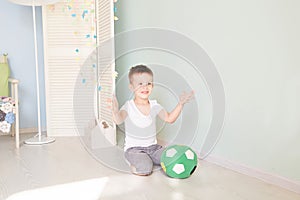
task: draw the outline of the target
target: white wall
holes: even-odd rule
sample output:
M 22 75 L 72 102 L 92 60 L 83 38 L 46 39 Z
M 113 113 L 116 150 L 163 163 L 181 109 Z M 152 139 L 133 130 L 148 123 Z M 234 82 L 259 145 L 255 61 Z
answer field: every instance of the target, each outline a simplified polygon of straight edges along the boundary
M 223 134 L 213 153 L 223 158 L 271 173 L 286 177 L 293 180 L 300 180 L 300 125 L 299 121 L 300 117 L 300 61 L 299 55 L 300 49 L 300 2 L 295 0 L 281 0 L 273 1 L 269 0 L 239 1 L 235 0 L 221 1 L 213 1 L 193 0 L 189 1 L 169 0 L 162 1 L 156 0 L 150 1 L 142 0 L 118 1 L 116 14 L 120 19 L 115 23 L 116 33 L 146 27 L 157 27 L 174 30 L 184 34 L 204 48 L 215 64 L 220 73 L 224 84 L 226 97 L 226 117 Z M 117 60 L 117 66 L 129 67 L 131 60 Z M 143 58 L 134 58 L 138 60 L 143 63 Z M 200 145 L 200 141 L 196 141 L 195 146 Z

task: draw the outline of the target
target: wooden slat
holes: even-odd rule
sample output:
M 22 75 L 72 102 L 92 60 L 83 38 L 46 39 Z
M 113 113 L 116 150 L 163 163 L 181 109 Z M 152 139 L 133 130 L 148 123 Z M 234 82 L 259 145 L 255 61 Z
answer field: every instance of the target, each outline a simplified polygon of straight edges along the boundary
M 108 103 L 107 99 L 111 98 L 114 86 L 114 80 L 113 76 L 114 68 L 114 43 L 109 49 L 109 51 L 99 52 L 95 51 L 96 46 L 112 38 L 114 34 L 113 21 L 113 1 L 109 0 L 63 0 L 53 6 L 43 6 L 45 57 L 46 91 L 47 123 L 48 134 L 54 136 L 73 135 L 77 135 L 77 128 L 84 128 L 87 123 L 94 118 L 94 109 L 100 110 L 98 116 L 101 120 L 105 120 L 114 127 L 111 110 L 107 107 Z M 94 99 L 94 93 L 100 85 L 103 89 L 98 92 L 98 99 Z M 94 100 L 98 101 L 96 104 L 98 108 L 94 108 Z M 74 116 L 79 112 L 81 116 Z M 84 13 L 86 9 L 88 12 Z
M 65 0 L 58 3 L 53 6 L 43 6 L 45 45 L 45 63 L 46 85 L 47 128 L 48 134 L 55 136 L 70 136 L 77 135 L 78 129 L 82 129 L 88 124 L 89 120 L 94 119 L 94 108 L 93 99 L 87 96 L 93 96 L 94 86 L 88 83 L 97 80 L 97 74 L 95 70 L 81 72 L 85 69 L 86 60 L 95 48 L 97 41 L 94 37 L 96 30 L 95 13 L 91 12 L 91 5 L 95 5 L 94 0 L 79 0 L 73 1 Z M 85 13 L 83 19 L 82 14 L 86 9 L 89 13 Z M 87 79 L 81 85 L 80 79 Z M 73 17 L 74 13 L 77 17 Z

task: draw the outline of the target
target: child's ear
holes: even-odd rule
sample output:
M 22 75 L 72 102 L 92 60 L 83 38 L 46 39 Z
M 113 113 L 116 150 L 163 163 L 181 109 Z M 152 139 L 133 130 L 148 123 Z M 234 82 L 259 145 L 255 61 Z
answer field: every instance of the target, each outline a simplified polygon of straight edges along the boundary
M 130 85 L 128 86 L 131 91 L 133 92 L 134 90 L 134 88 L 132 84 L 128 84 Z

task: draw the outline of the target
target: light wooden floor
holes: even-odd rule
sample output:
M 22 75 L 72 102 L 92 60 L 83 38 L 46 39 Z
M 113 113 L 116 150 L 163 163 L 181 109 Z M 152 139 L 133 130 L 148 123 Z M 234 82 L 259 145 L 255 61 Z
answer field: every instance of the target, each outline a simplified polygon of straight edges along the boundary
M 269 200 L 300 200 L 300 195 L 266 183 L 256 179 L 228 170 L 202 160 L 196 171 L 190 178 L 182 180 L 168 178 L 161 171 L 157 171 L 148 177 L 141 177 L 117 171 L 104 166 L 93 158 L 83 147 L 78 138 L 74 137 L 64 137 L 56 138 L 56 142 L 51 144 L 40 146 L 28 146 L 23 144 L 19 150 L 15 150 L 13 140 L 10 136 L 0 136 L 0 199 L 7 199 L 11 200 L 22 199 L 82 199 L 86 200 L 93 199 L 110 199 L 150 200 L 155 199 L 172 200 L 192 199 L 211 200 L 246 200 L 250 199 Z M 21 135 L 21 141 L 25 139 L 29 135 Z

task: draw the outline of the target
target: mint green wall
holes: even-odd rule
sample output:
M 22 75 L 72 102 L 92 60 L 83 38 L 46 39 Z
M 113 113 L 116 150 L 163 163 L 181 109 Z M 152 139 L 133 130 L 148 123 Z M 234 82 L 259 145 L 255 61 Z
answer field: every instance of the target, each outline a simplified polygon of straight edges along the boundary
M 295 0 L 283 0 L 273 1 L 269 0 L 239 1 L 235 0 L 221 1 L 212 1 L 194 0 L 190 1 L 168 0 L 161 1 L 155 0 L 150 1 L 142 0 L 123 0 L 116 3 L 117 10 L 116 15 L 120 18 L 115 24 L 115 32 L 118 33 L 139 28 L 154 27 L 174 30 L 188 36 L 204 48 L 215 64 L 222 78 L 224 84 L 226 97 L 226 117 L 223 134 L 213 153 L 223 158 L 271 173 L 286 177 L 293 180 L 300 180 L 300 120 L 300 61 L 299 57 L 300 47 L 299 37 L 300 33 L 300 2 Z M 117 67 L 122 66 L 120 74 L 125 73 L 131 65 L 139 61 L 144 63 L 140 54 L 134 54 L 125 58 L 117 60 Z M 196 140 L 192 147 L 201 147 L 201 140 Z M 129 96 L 124 93 L 120 92 L 121 102 Z M 172 104 L 176 104 L 174 98 Z

